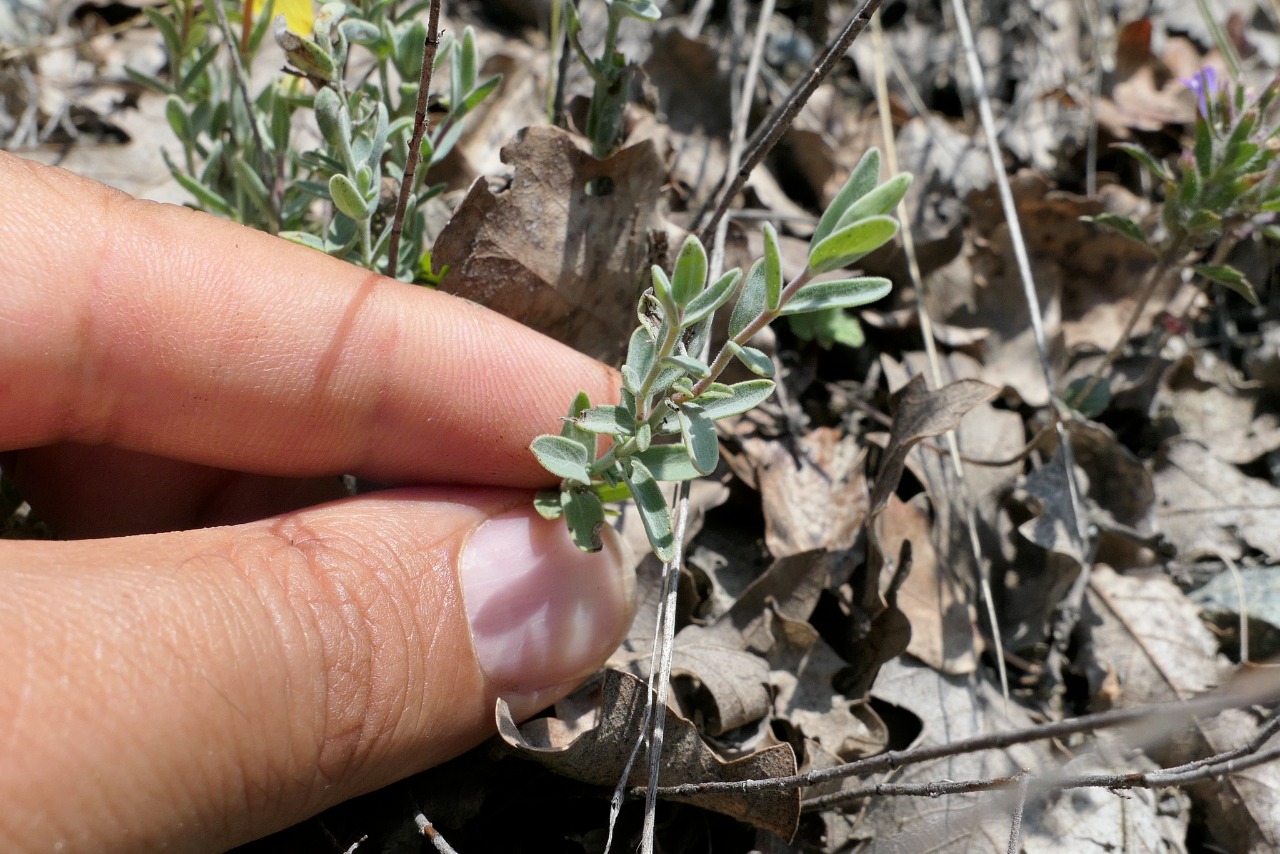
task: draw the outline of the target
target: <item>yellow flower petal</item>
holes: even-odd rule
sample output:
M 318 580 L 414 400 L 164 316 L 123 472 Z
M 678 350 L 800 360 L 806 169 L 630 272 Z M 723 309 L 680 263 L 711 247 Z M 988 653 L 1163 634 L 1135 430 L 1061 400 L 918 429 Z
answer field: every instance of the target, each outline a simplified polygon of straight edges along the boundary
M 274 7 L 275 14 L 281 14 L 285 16 L 288 29 L 298 35 L 305 37 L 310 37 L 313 31 L 315 14 L 313 0 L 276 0 Z

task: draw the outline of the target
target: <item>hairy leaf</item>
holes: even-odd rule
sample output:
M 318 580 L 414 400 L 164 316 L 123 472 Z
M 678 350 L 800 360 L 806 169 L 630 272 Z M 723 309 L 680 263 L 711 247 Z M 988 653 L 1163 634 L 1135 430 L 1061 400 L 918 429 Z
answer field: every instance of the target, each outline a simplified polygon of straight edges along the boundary
M 844 267 L 883 245 L 897 234 L 900 224 L 889 216 L 876 216 L 861 220 L 842 228 L 820 242 L 812 245 L 809 256 L 809 265 L 814 273 L 824 273 Z
M 631 460 L 631 473 L 628 481 L 637 506 L 646 535 L 655 554 L 666 563 L 674 557 L 674 540 L 670 510 L 655 477 L 643 463 L 637 460 Z
M 873 147 L 866 152 L 852 171 L 846 182 L 838 192 L 821 217 L 810 243 L 815 246 L 834 232 L 839 221 L 847 210 L 858 200 L 872 190 L 879 180 L 881 158 L 879 149 Z
M 783 287 L 783 275 L 781 251 L 776 231 L 771 223 L 765 222 L 763 227 L 764 249 L 765 302 L 768 310 L 773 311 L 777 310 L 781 299 L 781 294 Z
M 782 314 L 787 315 L 836 308 L 851 308 L 877 301 L 887 295 L 892 287 L 890 280 L 880 277 L 861 277 L 812 283 L 802 288 L 783 306 Z
M 742 277 L 741 271 L 735 268 L 722 276 L 717 281 L 697 295 L 685 308 L 682 318 L 682 327 L 687 328 L 707 318 L 729 300 Z
M 694 403 L 686 403 L 679 408 L 679 415 L 682 435 L 690 457 L 696 469 L 702 474 L 709 474 L 715 469 L 719 458 L 719 448 L 713 420 L 708 418 L 702 407 Z
M 688 305 L 703 289 L 706 283 L 708 262 L 705 250 L 698 239 L 691 235 L 685 241 L 677 258 L 671 281 L 671 288 L 674 301 L 682 308 Z
M 602 548 L 601 529 L 604 523 L 604 510 L 600 499 L 592 492 L 576 488 L 570 488 L 561 491 L 561 503 L 566 521 L 575 545 L 583 551 L 596 552 Z
M 591 477 L 588 470 L 589 456 L 588 449 L 580 443 L 562 436 L 545 434 L 536 438 L 530 447 L 544 468 L 559 477 L 585 485 L 590 483 Z
M 338 173 L 330 177 L 329 190 L 333 203 L 342 213 L 355 220 L 360 221 L 368 218 L 372 213 L 373 206 L 365 200 L 353 181 L 345 174 Z
M 706 401 L 702 397 L 697 400 L 707 418 L 713 421 L 748 411 L 759 405 L 773 393 L 775 385 L 772 381 L 763 379 L 740 382 L 729 387 L 730 392 L 728 396 Z
M 869 217 L 888 215 L 892 213 L 905 196 L 913 181 L 913 176 L 909 173 L 900 173 L 869 192 L 850 207 L 841 217 L 833 231 L 838 231 L 845 226 Z
M 656 479 L 663 481 L 679 481 L 695 479 L 704 474 L 695 468 L 688 452 L 683 444 L 652 445 L 648 450 L 633 455 L 633 460 L 638 460 L 646 466 Z
M 689 356 L 674 354 L 664 358 L 663 362 L 680 368 L 689 374 L 700 379 L 710 375 L 710 367 L 700 360 Z
M 541 490 L 535 495 L 534 506 L 539 515 L 548 520 L 560 519 L 563 514 L 560 491 L 552 489 Z
M 629 435 L 633 432 L 635 419 L 634 415 L 621 406 L 602 405 L 586 409 L 575 419 L 576 423 L 581 429 L 594 434 Z
M 735 337 L 762 314 L 766 309 L 766 291 L 764 261 L 759 259 L 748 273 L 731 315 L 729 330 L 730 338 Z
M 766 377 L 772 377 L 774 373 L 774 367 L 772 359 L 766 354 L 759 350 L 751 347 L 737 345 L 730 341 L 726 347 L 755 374 Z

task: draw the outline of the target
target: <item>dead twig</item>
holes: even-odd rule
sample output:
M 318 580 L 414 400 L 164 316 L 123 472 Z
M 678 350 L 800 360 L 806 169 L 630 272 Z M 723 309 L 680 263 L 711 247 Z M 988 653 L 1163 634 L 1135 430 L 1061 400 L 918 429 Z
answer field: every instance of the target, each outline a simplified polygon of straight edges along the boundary
M 401 237 L 408 204 L 421 155 L 421 144 L 428 127 L 428 100 L 435 61 L 439 46 L 439 20 L 442 0 L 431 0 L 425 46 L 416 103 L 414 128 L 409 145 L 405 168 L 400 187 L 388 246 L 387 277 L 396 278 Z
M 1050 776 L 1036 779 L 1036 792 L 1085 788 L 1101 788 L 1113 790 L 1167 788 L 1211 780 L 1224 775 L 1236 773 L 1280 759 L 1280 746 L 1242 757 L 1228 754 L 1237 754 L 1239 749 L 1212 756 L 1187 765 L 1147 772 L 1130 772 L 1068 776 Z M 918 784 L 876 784 L 843 791 L 805 801 L 801 805 L 802 812 L 813 812 L 832 808 L 844 803 L 868 797 L 883 796 L 936 797 L 1010 788 L 1028 779 L 1026 773 L 1012 776 L 956 781 L 947 780 Z
M 737 194 L 745 185 L 754 169 L 774 147 L 804 107 L 813 93 L 831 72 L 852 44 L 868 25 L 872 15 L 881 7 L 881 0 L 868 0 L 849 20 L 838 36 L 828 45 L 821 58 L 805 77 L 796 84 L 786 98 L 748 141 L 748 150 L 730 185 L 725 189 L 711 218 L 701 226 L 698 236 L 705 245 L 712 240 L 720 220 L 724 217 Z
M 948 743 L 888 752 L 846 764 L 787 777 L 726 783 L 698 783 L 658 788 L 657 795 L 665 797 L 684 796 L 714 792 L 747 792 L 801 788 L 840 779 L 883 772 L 957 755 L 1010 747 L 1015 745 L 1113 728 L 1133 723 L 1141 724 L 1144 730 L 1181 724 L 1196 717 L 1215 714 L 1227 709 L 1273 704 L 1280 700 L 1280 681 L 1273 681 L 1261 689 L 1223 694 L 1204 695 L 1184 701 L 1127 709 L 1114 710 L 1002 732 L 989 733 Z M 639 797 L 643 791 L 634 789 L 632 794 Z

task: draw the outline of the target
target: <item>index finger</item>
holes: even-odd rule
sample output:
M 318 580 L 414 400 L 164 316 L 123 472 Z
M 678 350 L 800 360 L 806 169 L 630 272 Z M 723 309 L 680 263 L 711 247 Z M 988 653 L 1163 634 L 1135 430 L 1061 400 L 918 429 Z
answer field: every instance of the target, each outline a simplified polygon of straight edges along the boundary
M 292 476 L 353 472 L 383 482 L 427 482 L 536 486 L 552 481 L 528 451 L 530 441 L 541 432 L 555 431 L 574 393 L 584 389 L 595 402 L 614 402 L 616 386 L 610 369 L 500 315 L 463 300 L 382 277 L 269 235 L 185 209 L 139 201 L 91 181 L 0 152 L 0 247 L 0 436 L 0 450 L 70 441 L 113 445 L 229 469 Z

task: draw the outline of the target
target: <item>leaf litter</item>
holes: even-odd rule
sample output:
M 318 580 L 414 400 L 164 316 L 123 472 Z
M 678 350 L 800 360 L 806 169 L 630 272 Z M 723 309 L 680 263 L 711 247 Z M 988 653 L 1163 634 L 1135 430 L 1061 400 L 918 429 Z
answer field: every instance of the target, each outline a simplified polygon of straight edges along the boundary
M 783 364 L 787 395 L 724 433 L 721 469 L 698 490 L 681 598 L 663 783 L 762 778 L 1104 710 L 1184 698 L 1227 684 L 1238 667 L 1242 619 L 1265 656 L 1275 617 L 1280 559 L 1280 302 L 1269 298 L 1275 249 L 1245 240 L 1224 259 L 1250 270 L 1262 309 L 1170 275 L 1145 310 L 1106 413 L 1068 422 L 1069 459 L 1053 436 L 1049 398 L 1092 370 L 1123 330 L 1151 261 L 1142 246 L 1079 218 L 1113 212 L 1155 228 L 1151 190 L 1108 142 L 1137 140 L 1161 157 L 1179 150 L 1197 105 L 1183 79 L 1226 60 L 1192 4 L 1114 3 L 1093 18 L 1082 3 L 984 3 L 977 38 L 1049 337 L 1056 388 L 1045 387 L 1004 222 L 948 17 L 926 3 L 885 10 L 885 52 L 862 38 L 739 195 L 729 230 L 729 261 L 758 250 L 758 219 L 774 220 L 793 267 L 821 208 L 868 145 L 886 145 L 868 83 L 884 61 L 898 158 L 917 178 L 906 202 L 924 290 L 914 292 L 901 249 L 863 258 L 864 272 L 894 279 L 894 295 L 862 314 L 863 349 L 801 342 L 784 328 L 760 346 Z M 431 216 L 443 289 L 495 308 L 608 362 L 619 356 L 648 263 L 661 263 L 714 198 L 727 161 L 727 94 L 735 76 L 733 27 L 719 7 L 696 33 L 676 3 L 653 31 L 628 30 L 623 49 L 646 66 L 626 115 L 627 147 L 597 163 L 579 138 L 540 119 L 548 72 L 537 4 L 477 0 L 445 4 L 450 29 L 476 25 L 489 66 L 506 80 L 432 178 L 451 187 Z M 658 567 L 642 560 L 638 622 L 604 671 L 547 713 L 520 724 L 498 713 L 503 738 L 386 792 L 373 794 L 245 850 L 342 850 L 417 851 L 410 800 L 461 850 L 602 850 L 607 799 L 634 741 L 651 640 Z M 1264 713 L 1250 709 L 1198 720 L 1191 728 L 1033 743 L 908 766 L 894 773 L 780 791 L 714 793 L 664 803 L 661 851 L 1005 851 L 1013 802 L 1009 791 L 926 798 L 876 796 L 820 812 L 798 813 L 799 800 L 872 783 L 924 783 L 1022 773 L 1123 772 L 1179 764 L 1239 746 L 1258 732 Z M 0 130 L 6 145 L 155 199 L 181 200 L 158 157 L 165 135 L 162 101 L 139 91 L 119 71 L 125 61 L 155 74 L 163 64 L 153 32 L 103 26 L 114 4 L 87 2 L 57 21 L 22 18 L 26 38 L 0 62 Z M 1236 852 L 1280 848 L 1280 781 L 1273 763 L 1177 790 L 1033 792 L 1026 805 L 1021 850 L 1186 850 L 1193 838 Z M 777 14 L 753 112 L 773 106 L 851 4 L 794 2 Z M 1280 55 L 1273 5 L 1234 0 L 1215 19 L 1240 55 L 1274 65 Z M 1065 674 L 1045 674 L 1057 611 L 1079 578 L 1088 579 Z M 1097 548 L 1081 548 L 1066 482 L 1070 463 Z M 939 360 L 923 353 L 918 303 L 927 310 Z M 1012 679 L 1003 697 L 994 658 L 998 632 Z M 634 845 L 639 817 L 627 803 L 618 843 Z M 998 623 L 987 621 L 980 578 L 990 579 Z M 580 70 L 570 72 L 569 101 L 590 89 Z M 74 52 L 39 49 L 67 37 L 82 45 Z

